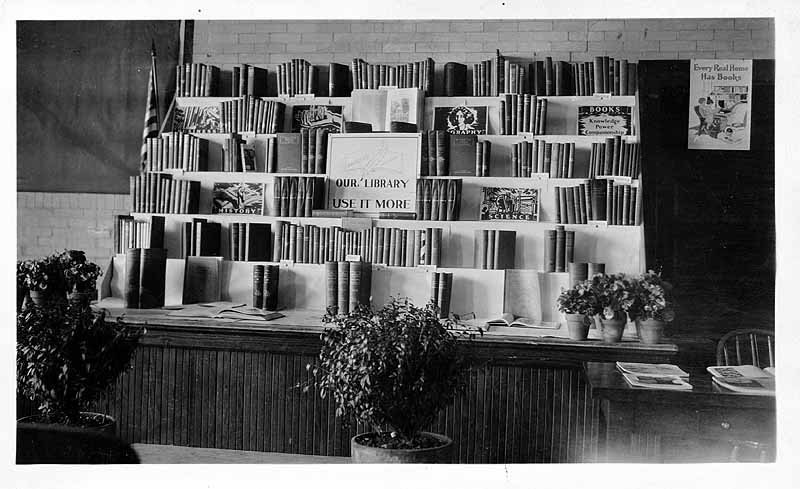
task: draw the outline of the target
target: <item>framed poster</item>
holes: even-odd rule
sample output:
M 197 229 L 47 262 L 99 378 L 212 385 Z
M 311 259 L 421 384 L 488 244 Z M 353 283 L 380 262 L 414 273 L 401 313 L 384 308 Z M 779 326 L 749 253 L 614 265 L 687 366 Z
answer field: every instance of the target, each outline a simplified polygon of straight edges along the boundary
M 214 183 L 213 190 L 212 214 L 245 214 L 260 215 L 262 214 L 264 199 L 264 189 L 263 184 L 255 183 Z
M 328 130 L 333 133 L 341 132 L 343 123 L 342 106 L 332 105 L 296 105 L 292 107 L 292 132 L 299 132 L 303 128 L 323 128 Z
M 220 116 L 220 105 L 188 106 L 180 106 L 176 105 L 173 113 L 172 130 L 177 131 L 207 133 L 217 133 L 221 131 Z
M 434 130 L 444 130 L 450 134 L 468 134 L 481 135 L 486 134 L 487 128 L 487 106 L 462 106 L 452 107 L 434 107 Z
M 750 150 L 752 87 L 752 60 L 715 60 L 692 60 L 690 66 L 690 80 L 688 118 L 688 149 L 727 150 Z
M 618 135 L 623 136 L 632 134 L 632 111 L 630 106 L 596 105 L 591 105 L 587 106 L 578 106 L 577 126 L 577 134 L 585 136 L 611 136 Z
M 415 212 L 416 198 L 416 178 L 421 152 L 421 137 L 419 133 L 393 133 L 373 134 L 356 133 L 352 134 L 329 134 L 327 210 L 348 210 L 360 213 L 369 213 L 392 212 L 411 213 Z
M 539 214 L 538 189 L 532 188 L 486 187 L 482 187 L 482 200 L 480 208 L 480 220 L 514 220 L 539 221 Z

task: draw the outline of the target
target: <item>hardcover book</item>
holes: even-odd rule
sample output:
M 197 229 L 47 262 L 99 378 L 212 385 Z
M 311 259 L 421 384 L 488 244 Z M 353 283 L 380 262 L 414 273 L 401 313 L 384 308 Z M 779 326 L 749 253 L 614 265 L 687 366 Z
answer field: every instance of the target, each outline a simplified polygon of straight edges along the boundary
M 277 165 L 276 169 L 278 173 L 302 173 L 302 140 L 300 133 L 279 133 L 277 136 Z
M 294 105 L 292 111 L 292 132 L 300 132 L 302 128 L 328 129 L 328 131 L 336 133 L 341 132 L 343 123 L 342 106 L 332 105 Z
M 434 130 L 443 130 L 450 134 L 469 134 L 482 135 L 487 133 L 487 106 L 462 106 L 453 107 L 434 107 Z
M 263 184 L 251 183 L 215 183 L 213 189 L 212 214 L 246 214 L 261 215 L 263 210 L 264 194 Z
M 482 187 L 482 202 L 480 208 L 480 220 L 515 220 L 538 221 L 539 217 L 539 200 L 538 189 L 528 188 L 487 187 Z

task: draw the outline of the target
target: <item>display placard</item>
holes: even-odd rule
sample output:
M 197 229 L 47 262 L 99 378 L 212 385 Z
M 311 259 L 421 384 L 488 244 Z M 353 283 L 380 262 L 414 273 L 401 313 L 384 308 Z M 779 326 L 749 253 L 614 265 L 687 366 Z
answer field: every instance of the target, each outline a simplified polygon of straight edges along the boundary
M 617 135 L 632 135 L 632 111 L 630 106 L 603 105 L 592 105 L 588 106 L 578 106 L 577 126 L 577 135 L 595 136 L 604 135 L 610 136 Z
M 330 134 L 328 152 L 329 171 L 328 176 L 327 209 L 338 210 L 349 210 L 360 213 L 399 212 L 406 213 L 415 213 L 416 195 L 416 176 L 420 160 L 421 138 L 419 133 L 367 134 Z

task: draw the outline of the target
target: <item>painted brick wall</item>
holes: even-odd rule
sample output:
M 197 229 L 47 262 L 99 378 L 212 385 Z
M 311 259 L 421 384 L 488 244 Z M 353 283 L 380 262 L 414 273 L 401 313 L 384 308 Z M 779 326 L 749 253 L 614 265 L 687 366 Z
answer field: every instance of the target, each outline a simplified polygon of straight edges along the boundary
M 129 212 L 130 202 L 128 195 L 101 194 L 61 193 L 17 192 L 17 259 L 38 258 L 65 249 L 79 249 L 85 251 L 88 259 L 103 266 L 111 255 L 113 244 L 113 214 Z
M 303 58 L 315 64 L 334 62 L 349 63 L 353 57 L 360 57 L 370 62 L 400 62 L 432 57 L 438 64 L 450 61 L 469 63 L 489 59 L 497 48 L 506 56 L 529 58 L 547 55 L 559 60 L 584 61 L 601 54 L 633 60 L 649 59 L 730 58 L 774 58 L 774 20 L 765 18 L 729 18 L 725 19 L 615 19 L 567 20 L 507 20 L 357 21 L 351 20 L 317 21 L 258 20 L 195 21 L 193 57 L 195 61 L 213 64 L 229 70 L 234 64 L 272 65 L 294 58 Z

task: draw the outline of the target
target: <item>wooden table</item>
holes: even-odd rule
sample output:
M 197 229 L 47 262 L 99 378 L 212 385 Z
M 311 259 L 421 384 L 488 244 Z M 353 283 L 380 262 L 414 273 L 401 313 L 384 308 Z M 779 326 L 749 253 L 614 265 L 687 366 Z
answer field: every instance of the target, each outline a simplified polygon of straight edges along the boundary
M 766 442 L 775 445 L 775 396 L 758 396 L 739 394 L 724 390 L 713 384 L 710 374 L 703 369 L 688 369 L 692 391 L 677 391 L 637 388 L 630 387 L 612 362 L 587 362 L 583 369 L 593 400 L 599 400 L 601 415 L 601 446 L 599 450 L 600 461 L 637 462 L 693 462 L 726 461 L 731 449 L 733 440 L 746 440 Z

